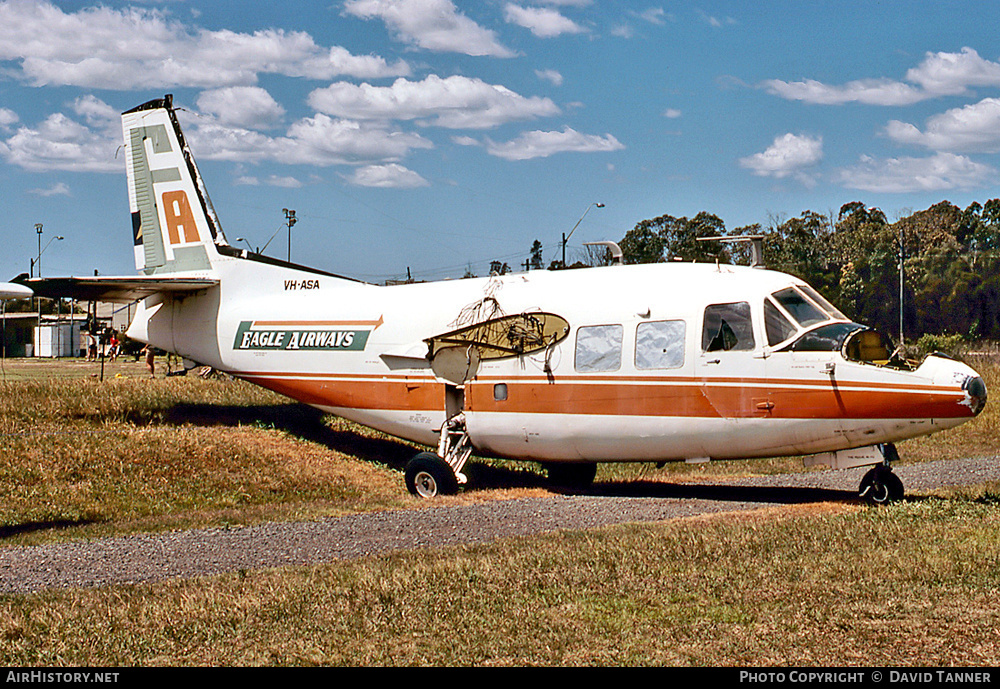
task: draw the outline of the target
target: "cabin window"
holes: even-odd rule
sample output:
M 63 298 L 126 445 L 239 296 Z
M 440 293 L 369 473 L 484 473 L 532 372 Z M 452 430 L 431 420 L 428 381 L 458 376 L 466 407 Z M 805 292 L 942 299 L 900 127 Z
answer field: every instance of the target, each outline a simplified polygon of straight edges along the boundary
M 791 337 L 796 331 L 795 327 L 768 298 L 764 304 L 765 328 L 767 338 L 769 346 L 775 346 Z
M 575 356 L 575 369 L 579 372 L 602 372 L 619 370 L 621 363 L 623 325 L 600 325 L 580 327 L 577 332 Z
M 683 320 L 671 320 L 669 321 L 645 322 L 638 324 L 636 334 L 635 365 L 638 370 L 667 369 L 680 368 L 684 365 L 686 325 Z
M 707 352 L 737 350 L 754 350 L 755 344 L 752 328 L 749 302 L 739 302 L 735 303 L 709 305 L 705 310 L 702 344 L 703 350 Z
M 508 398 L 508 387 L 506 383 L 499 383 L 494 385 L 494 401 L 506 401 Z

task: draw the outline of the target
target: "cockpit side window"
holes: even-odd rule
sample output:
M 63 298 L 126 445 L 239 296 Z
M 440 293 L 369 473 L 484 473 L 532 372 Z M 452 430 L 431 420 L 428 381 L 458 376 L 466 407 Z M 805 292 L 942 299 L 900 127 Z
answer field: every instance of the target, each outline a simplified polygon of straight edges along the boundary
M 790 287 L 774 293 L 773 297 L 803 328 L 830 320 L 831 316 L 820 309 L 795 288 Z
M 705 310 L 702 340 L 702 348 L 704 352 L 739 350 L 753 350 L 755 346 L 751 320 L 750 307 L 747 302 L 710 305 Z
M 764 305 L 765 328 L 768 344 L 773 347 L 788 339 L 797 332 L 795 327 L 774 304 L 770 299 L 766 299 Z

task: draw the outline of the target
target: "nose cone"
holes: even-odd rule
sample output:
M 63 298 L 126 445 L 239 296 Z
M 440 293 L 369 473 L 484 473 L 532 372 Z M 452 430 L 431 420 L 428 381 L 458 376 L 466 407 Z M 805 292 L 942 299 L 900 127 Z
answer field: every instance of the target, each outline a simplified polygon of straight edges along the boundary
M 984 409 L 987 399 L 987 389 L 984 381 L 981 376 L 969 376 L 963 383 L 962 388 L 969 397 L 969 405 L 975 415 L 977 415 Z

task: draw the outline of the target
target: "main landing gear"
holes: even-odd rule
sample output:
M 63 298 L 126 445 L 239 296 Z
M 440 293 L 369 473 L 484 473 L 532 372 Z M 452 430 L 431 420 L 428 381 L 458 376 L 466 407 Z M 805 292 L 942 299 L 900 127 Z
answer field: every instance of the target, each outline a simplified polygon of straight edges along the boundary
M 464 413 L 459 413 L 447 420 L 441 430 L 438 452 L 420 452 L 408 462 L 405 469 L 405 482 L 410 493 L 421 498 L 432 498 L 441 495 L 452 495 L 458 491 L 459 486 L 467 482 L 467 477 L 461 472 L 473 450 L 466 428 Z
M 891 462 L 898 460 L 898 454 L 894 445 L 892 443 L 878 446 L 884 457 L 883 463 L 874 467 L 866 473 L 861 482 L 859 489 L 859 497 L 864 501 L 872 505 L 885 504 L 901 500 L 904 495 L 904 488 L 901 480 L 892 471 Z

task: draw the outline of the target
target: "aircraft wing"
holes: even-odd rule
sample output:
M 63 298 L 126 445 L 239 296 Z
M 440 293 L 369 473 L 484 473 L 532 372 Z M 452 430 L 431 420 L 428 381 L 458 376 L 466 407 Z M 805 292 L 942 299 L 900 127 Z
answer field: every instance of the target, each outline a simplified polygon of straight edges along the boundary
M 201 291 L 219 284 L 218 279 L 187 277 L 149 277 L 145 276 L 105 277 L 31 278 L 20 276 L 12 281 L 29 288 L 35 296 L 51 298 L 69 298 L 81 301 L 101 301 L 117 303 L 129 303 L 157 293 L 184 293 Z

